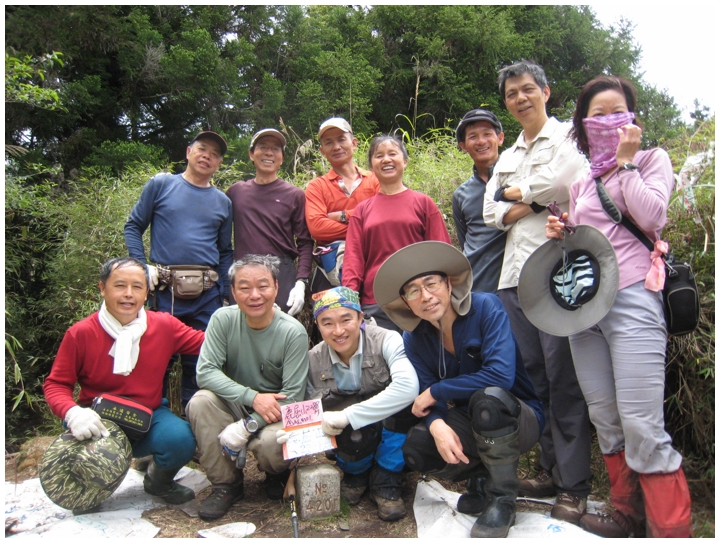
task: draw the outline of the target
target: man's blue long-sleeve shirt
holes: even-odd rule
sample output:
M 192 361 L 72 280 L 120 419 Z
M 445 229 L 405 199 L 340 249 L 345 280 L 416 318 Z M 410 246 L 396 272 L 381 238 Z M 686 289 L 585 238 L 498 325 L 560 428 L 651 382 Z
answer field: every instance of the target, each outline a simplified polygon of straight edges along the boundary
M 166 265 L 202 265 L 214 267 L 219 275 L 224 297 L 229 297 L 230 291 L 227 273 L 232 263 L 232 205 L 230 199 L 214 186 L 198 187 L 185 180 L 181 174 L 159 174 L 151 179 L 145 186 L 124 227 L 125 240 L 130 256 L 147 263 L 142 238 L 144 231 L 151 225 L 151 242 L 150 261 Z
M 510 392 L 529 406 L 536 413 L 541 431 L 544 425 L 542 405 L 535 392 L 522 360 L 520 352 L 511 330 L 508 316 L 497 295 L 484 293 L 472 293 L 471 307 L 466 315 L 456 317 L 452 332 L 456 356 L 445 350 L 445 379 L 440 378 L 441 357 L 438 331 L 430 322 L 422 320 L 414 332 L 407 332 L 403 335 L 406 353 L 417 373 L 421 392 L 429 388 L 432 395 L 437 401 L 426 417 L 427 427 L 437 418 L 446 419 L 448 401 L 452 401 L 459 409 L 466 410 L 470 398 L 477 390 L 491 386 L 498 386 Z

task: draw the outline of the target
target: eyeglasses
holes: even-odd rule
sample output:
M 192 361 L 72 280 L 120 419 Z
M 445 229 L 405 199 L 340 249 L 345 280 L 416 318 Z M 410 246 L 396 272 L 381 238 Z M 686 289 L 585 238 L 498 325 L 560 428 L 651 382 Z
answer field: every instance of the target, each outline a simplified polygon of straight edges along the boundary
M 439 276 L 436 276 L 424 285 L 416 286 L 413 287 L 408 291 L 403 294 L 403 298 L 408 301 L 414 300 L 420 297 L 423 289 L 424 289 L 429 293 L 433 293 L 439 290 L 442 285 L 444 284 L 447 279 Z
M 550 204 L 547 207 L 548 212 L 558 218 L 562 219 L 563 212 L 562 211 L 555 201 Z M 569 219 L 565 219 L 565 223 L 564 230 L 571 235 L 575 234 L 576 228 L 571 222 Z
M 265 152 L 270 151 L 274 153 L 277 153 L 282 152 L 282 147 L 278 146 L 274 146 L 270 145 L 260 144 L 261 145 L 257 145 L 257 149 L 262 152 Z

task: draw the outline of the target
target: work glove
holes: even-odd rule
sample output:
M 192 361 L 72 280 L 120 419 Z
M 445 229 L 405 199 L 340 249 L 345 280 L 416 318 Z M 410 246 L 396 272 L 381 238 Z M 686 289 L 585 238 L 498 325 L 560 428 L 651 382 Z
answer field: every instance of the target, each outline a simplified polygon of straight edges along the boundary
M 284 444 L 285 443 L 289 440 L 289 433 L 282 429 L 281 429 L 277 431 L 276 436 L 276 442 L 280 445 Z
M 226 452 L 232 457 L 236 457 L 240 451 L 245 447 L 249 439 L 252 434 L 246 427 L 244 420 L 240 420 L 229 425 L 219 434 L 218 438 L 223 449 Z
M 290 316 L 294 316 L 300 312 L 305 302 L 305 283 L 302 281 L 297 281 L 296 284 L 290 292 L 287 302 L 288 309 L 288 313 Z
M 80 441 L 92 438 L 109 437 L 109 432 L 103 424 L 99 414 L 90 408 L 84 408 L 76 405 L 68 410 L 66 414 L 65 421 L 66 425 L 76 439 Z
M 151 265 L 147 265 L 148 270 L 149 282 L 149 290 L 154 291 L 159 282 L 158 271 L 156 266 Z
M 332 436 L 339 435 L 349 423 L 348 418 L 344 411 L 331 411 L 323 413 L 322 431 L 326 434 Z

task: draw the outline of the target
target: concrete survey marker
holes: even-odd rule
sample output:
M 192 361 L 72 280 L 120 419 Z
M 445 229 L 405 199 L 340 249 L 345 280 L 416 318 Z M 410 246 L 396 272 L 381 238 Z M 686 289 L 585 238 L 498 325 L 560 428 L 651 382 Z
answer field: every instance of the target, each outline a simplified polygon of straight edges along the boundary
M 303 520 L 332 516 L 340 511 L 340 491 L 341 471 L 331 465 L 321 464 L 322 465 L 303 466 L 297 467 L 296 489 L 297 493 L 296 498 L 298 505 L 299 516 Z

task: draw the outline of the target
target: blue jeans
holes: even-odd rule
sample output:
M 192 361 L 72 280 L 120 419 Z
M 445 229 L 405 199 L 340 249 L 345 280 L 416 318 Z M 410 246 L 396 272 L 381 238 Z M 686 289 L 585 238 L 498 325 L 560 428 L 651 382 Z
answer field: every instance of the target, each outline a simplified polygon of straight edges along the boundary
M 164 470 L 180 469 L 193 458 L 196 446 L 196 441 L 189 423 L 175 415 L 169 408 L 169 403 L 167 399 L 162 399 L 162 405 L 154 411 L 150 429 L 145 437 L 140 440 L 132 442 L 132 455 L 137 458 L 152 455 L 157 466 Z
M 343 472 L 353 474 L 359 474 L 364 472 L 371 468 L 374 460 L 383 468 L 393 472 L 399 472 L 403 470 L 405 464 L 402 451 L 402 447 L 406 440 L 407 434 L 393 432 L 383 428 L 381 441 L 374 454 L 371 454 L 361 460 L 353 462 L 348 462 L 337 456 L 337 462 L 338 466 Z

